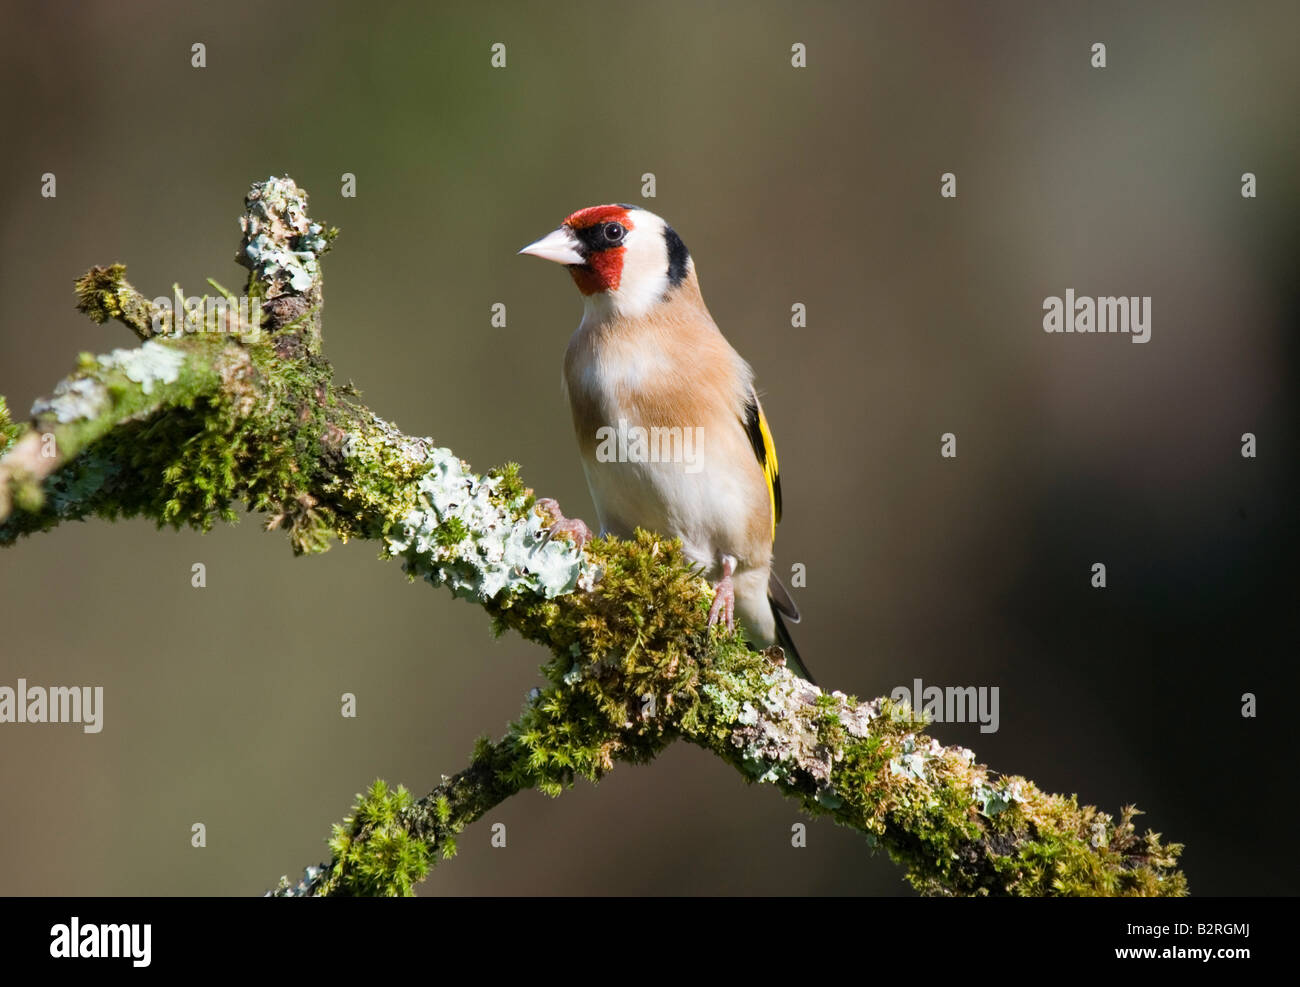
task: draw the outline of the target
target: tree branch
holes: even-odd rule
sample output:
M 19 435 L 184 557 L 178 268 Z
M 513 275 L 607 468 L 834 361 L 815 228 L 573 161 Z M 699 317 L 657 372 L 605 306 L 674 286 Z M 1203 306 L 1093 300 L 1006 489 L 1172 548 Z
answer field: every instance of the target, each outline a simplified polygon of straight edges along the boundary
M 284 879 L 274 894 L 408 894 L 436 860 L 454 854 L 456 833 L 525 787 L 556 795 L 580 776 L 597 781 L 619 761 L 646 762 L 678 738 L 712 751 L 755 782 L 774 784 L 808 811 L 854 828 L 904 866 L 913 885 L 928 894 L 1184 895 L 1187 881 L 1176 868 L 1181 847 L 1135 831 L 1131 807 L 1117 818 L 976 763 L 973 752 L 933 741 L 902 705 L 823 692 L 785 669 L 778 648 L 762 655 L 706 626 L 710 589 L 686 563 L 677 544 L 640 531 L 634 540 L 597 539 L 580 552 L 565 540 L 544 541 L 543 523 L 513 463 L 482 477 L 430 439 L 407 436 L 366 408 L 350 385 L 339 385 L 322 355 L 320 259 L 335 234 L 308 219 L 306 196 L 290 179 L 256 183 L 246 200 L 240 261 L 248 268 L 248 315 L 228 306 L 210 323 L 147 300 L 126 281 L 123 265 L 94 269 L 77 282 L 80 309 L 98 322 L 117 318 L 144 340 L 140 346 L 86 359 L 33 408 L 30 423 L 14 425 L 0 400 L 0 546 L 68 520 L 142 515 L 164 524 L 207 530 L 242 500 L 288 534 L 296 553 L 323 552 L 334 537 L 375 539 L 409 573 L 483 606 L 496 625 L 551 649 L 545 680 L 499 742 L 480 741 L 469 766 L 419 800 L 376 781 L 330 840 L 331 859 L 292 886 Z

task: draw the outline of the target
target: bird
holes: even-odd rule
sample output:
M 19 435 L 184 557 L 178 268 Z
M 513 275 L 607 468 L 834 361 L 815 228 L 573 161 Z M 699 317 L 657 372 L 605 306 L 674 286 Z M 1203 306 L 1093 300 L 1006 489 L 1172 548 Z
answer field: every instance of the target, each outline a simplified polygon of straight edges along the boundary
M 790 669 L 813 682 L 785 623 L 800 621 L 800 612 L 772 566 L 776 527 L 783 511 L 776 448 L 756 390 L 754 371 L 722 334 L 704 302 L 693 258 L 678 233 L 654 212 L 624 203 L 583 208 L 567 216 L 558 228 L 518 251 L 565 266 L 580 292 L 585 309 L 565 351 L 562 380 L 601 534 L 629 538 L 637 527 L 681 541 L 683 553 L 715 587 L 708 626 L 722 622 L 734 632 L 737 617 L 748 642 L 762 650 L 779 643 Z M 546 537 L 566 534 L 581 548 L 593 533 L 580 518 L 566 518 L 554 498 L 536 502 L 551 521 Z

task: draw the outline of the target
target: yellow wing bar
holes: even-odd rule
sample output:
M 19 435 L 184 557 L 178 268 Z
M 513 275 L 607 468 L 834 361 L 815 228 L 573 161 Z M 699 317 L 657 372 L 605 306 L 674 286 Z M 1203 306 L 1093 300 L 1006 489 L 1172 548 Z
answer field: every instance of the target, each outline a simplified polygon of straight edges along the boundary
M 780 521 L 782 509 L 778 461 L 774 441 L 756 394 L 751 390 L 750 400 L 746 407 L 745 426 L 759 462 L 763 468 L 768 488 L 771 510 L 772 537 L 774 541 L 776 525 Z

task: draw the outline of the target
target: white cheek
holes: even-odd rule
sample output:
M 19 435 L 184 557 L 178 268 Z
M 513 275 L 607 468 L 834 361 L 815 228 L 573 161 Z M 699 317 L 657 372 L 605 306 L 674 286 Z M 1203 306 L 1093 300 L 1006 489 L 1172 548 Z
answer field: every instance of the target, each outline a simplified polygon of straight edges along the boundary
M 626 244 L 619 287 L 613 291 L 597 293 L 586 297 L 585 302 L 588 313 L 596 317 L 617 316 L 634 318 L 643 315 L 663 298 L 669 287 L 666 250 L 664 246 L 662 221 L 648 212 L 638 215 L 638 227 L 630 233 Z
M 669 283 L 663 256 L 643 257 L 629 250 L 624 262 L 624 272 L 618 289 L 610 293 L 612 305 L 619 314 L 625 317 L 637 317 L 643 315 L 663 298 L 669 287 Z

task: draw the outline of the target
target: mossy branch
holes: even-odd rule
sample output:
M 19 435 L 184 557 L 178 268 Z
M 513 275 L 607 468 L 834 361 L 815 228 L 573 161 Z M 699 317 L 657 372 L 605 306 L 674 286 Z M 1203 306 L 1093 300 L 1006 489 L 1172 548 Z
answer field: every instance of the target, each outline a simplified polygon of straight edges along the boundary
M 77 282 L 79 308 L 97 321 L 119 319 L 144 341 L 138 347 L 80 359 L 77 369 L 33 408 L 31 421 L 17 425 L 0 399 L 0 546 L 68 520 L 146 516 L 161 524 L 206 530 L 242 501 L 288 533 L 296 553 L 323 552 L 333 539 L 373 539 L 407 571 L 485 608 L 499 632 L 512 631 L 551 650 L 544 678 L 500 741 L 480 741 L 469 766 L 421 799 L 377 781 L 330 840 L 331 860 L 273 894 L 408 894 L 434 863 L 454 853 L 457 832 L 526 787 L 557 795 L 579 777 L 598 780 L 618 762 L 647 762 L 677 739 L 709 749 L 754 782 L 774 784 L 808 811 L 856 829 L 902 864 L 916 889 L 946 895 L 1181 895 L 1187 889 L 1176 862 L 1182 847 L 1134 827 L 1131 807 L 1115 817 L 986 768 L 967 749 L 939 745 L 903 707 L 821 691 L 783 668 L 778 650 L 762 655 L 706 626 L 711 590 L 686 563 L 678 545 L 642 531 L 632 540 L 597 539 L 581 551 L 560 538 L 546 543 L 539 514 L 513 463 L 481 477 L 430 439 L 407 436 L 366 408 L 322 357 L 320 257 L 334 236 L 308 218 L 306 195 L 290 179 L 256 183 L 246 200 L 240 261 L 251 271 L 246 291 L 265 317 L 230 314 L 205 324 L 162 311 L 128 284 L 122 264 L 94 269 Z

